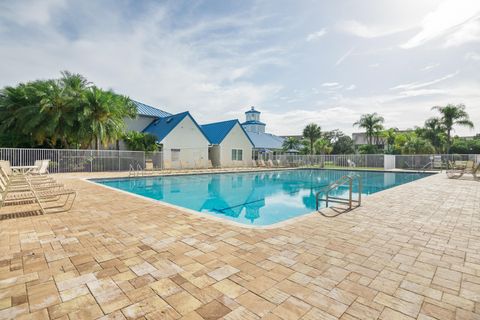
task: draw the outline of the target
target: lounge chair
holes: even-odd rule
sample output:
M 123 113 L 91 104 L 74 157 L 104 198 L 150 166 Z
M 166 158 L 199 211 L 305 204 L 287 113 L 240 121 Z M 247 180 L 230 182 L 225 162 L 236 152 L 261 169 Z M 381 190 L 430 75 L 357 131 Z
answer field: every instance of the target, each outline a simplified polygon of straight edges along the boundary
M 259 159 L 261 160 L 257 160 L 257 165 L 260 167 L 266 167 L 266 165 L 264 161 L 265 160 Z
M 271 160 L 267 160 L 266 165 L 267 163 L 267 167 L 274 167 L 273 161 Z
M 447 170 L 447 174 L 448 178 L 453 179 L 457 179 L 461 177 L 465 174 L 470 174 L 474 175 L 475 180 L 476 176 L 479 169 L 480 164 L 476 165 L 474 161 L 470 160 L 466 162 L 464 167 L 463 168 L 455 167 L 453 168 L 455 169 Z
M 61 188 L 55 189 L 48 189 L 36 190 L 33 188 L 28 191 L 11 191 L 4 187 L 3 184 L 0 184 L 0 209 L 4 206 L 33 204 L 37 203 L 40 209 L 43 214 L 50 213 L 56 213 L 70 210 L 76 198 L 76 191 Z M 63 196 L 65 196 L 65 200 L 60 201 Z
M 22 179 L 11 179 L 6 173 L 3 167 L 0 167 L 0 181 L 6 188 L 8 185 L 8 191 L 28 191 L 32 189 L 41 189 L 60 188 L 65 186 L 58 183 L 54 180 L 31 180 L 26 176 Z
M 38 168 L 33 170 L 29 172 L 29 174 L 40 175 L 44 175 L 49 174 L 48 168 L 50 161 L 51 160 L 48 159 L 44 160 L 37 160 L 34 165 Z
M 53 178 L 42 176 L 42 177 L 26 175 L 13 175 L 8 161 L 2 161 L 0 164 L 0 208 L 5 205 L 21 205 L 37 203 L 42 213 L 56 213 L 70 210 L 76 198 L 76 191 L 65 189 L 63 185 L 58 183 Z M 5 168 L 10 170 L 11 175 L 7 174 Z M 62 202 L 62 197 L 66 198 Z
M 282 165 L 280 160 L 278 159 L 276 160 L 273 161 L 273 162 L 276 167 L 281 167 Z
M 10 161 L 0 160 L 0 166 L 3 170 L 3 174 L 8 177 L 9 180 L 13 182 L 15 181 L 19 181 L 24 182 L 27 178 L 30 182 L 34 183 L 47 182 L 52 182 L 55 180 L 54 179 L 46 175 L 31 175 L 30 173 L 26 174 L 18 174 L 20 173 L 15 174 L 11 168 Z
M 352 161 L 349 159 L 347 159 L 347 163 L 349 167 L 356 167 L 356 163 Z

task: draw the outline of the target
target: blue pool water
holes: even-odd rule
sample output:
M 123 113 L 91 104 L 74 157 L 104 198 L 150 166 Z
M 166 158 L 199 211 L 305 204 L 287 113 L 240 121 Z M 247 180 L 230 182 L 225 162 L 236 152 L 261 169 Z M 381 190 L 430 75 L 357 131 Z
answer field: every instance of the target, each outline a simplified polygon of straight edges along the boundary
M 362 196 L 367 195 L 422 178 L 429 175 L 422 173 L 403 173 L 362 171 L 326 170 L 285 170 L 281 171 L 208 174 L 114 179 L 94 179 L 97 183 L 139 195 L 197 211 L 235 221 L 243 224 L 263 226 L 272 224 L 311 212 L 315 210 L 315 194 L 345 174 L 353 173 L 358 174 L 362 177 L 363 185 Z M 348 186 L 338 188 L 333 195 L 337 196 L 347 195 Z M 358 192 L 355 184 L 354 193 Z

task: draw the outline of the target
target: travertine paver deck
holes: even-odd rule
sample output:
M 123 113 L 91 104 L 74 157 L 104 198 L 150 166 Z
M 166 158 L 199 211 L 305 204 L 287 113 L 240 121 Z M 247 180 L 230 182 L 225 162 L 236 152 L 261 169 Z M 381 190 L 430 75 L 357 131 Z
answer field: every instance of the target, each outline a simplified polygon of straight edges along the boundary
M 277 229 L 263 230 L 242 228 L 200 217 L 70 177 L 64 181 L 80 193 L 72 212 L 46 216 L 37 216 L 0 221 L 0 319 L 14 318 L 21 319 L 136 319 L 291 319 L 480 319 L 480 182 L 447 180 L 444 175 L 437 175 L 375 194 L 364 199 L 364 207 L 335 218 L 328 218 L 316 214 Z

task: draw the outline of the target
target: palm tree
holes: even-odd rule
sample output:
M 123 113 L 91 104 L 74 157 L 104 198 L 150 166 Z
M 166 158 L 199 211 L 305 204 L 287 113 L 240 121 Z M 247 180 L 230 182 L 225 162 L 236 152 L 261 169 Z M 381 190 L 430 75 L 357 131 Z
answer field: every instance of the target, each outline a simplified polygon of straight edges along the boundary
M 314 150 L 313 146 L 315 141 L 321 137 L 321 127 L 313 123 L 311 123 L 304 128 L 303 133 L 303 137 L 307 139 L 309 141 L 310 145 L 310 154 L 312 155 L 314 154 Z
M 300 142 L 297 138 L 293 137 L 287 137 L 283 142 L 283 146 L 282 144 L 283 149 L 287 151 L 290 150 L 298 150 L 300 143 Z
M 322 154 L 327 154 L 331 153 L 332 149 L 333 149 L 328 140 L 324 138 L 318 138 L 314 143 L 314 150 L 318 153 L 324 155 Z
M 97 147 L 100 142 L 105 144 L 119 138 L 123 133 L 125 125 L 124 118 L 136 115 L 136 109 L 133 104 L 128 98 L 104 91 L 92 86 L 83 76 L 64 71 L 60 79 L 39 80 L 0 89 L 0 138 L 11 146 L 38 147 L 69 147 L 73 145 L 86 147 L 96 140 Z
M 373 137 L 378 137 L 380 131 L 383 130 L 383 126 L 384 118 L 376 113 L 370 114 L 365 114 L 361 116 L 360 120 L 354 123 L 353 125 L 365 129 L 368 143 L 371 146 L 373 142 Z
M 453 130 L 453 126 L 457 125 L 471 128 L 475 127 L 472 121 L 470 121 L 468 113 L 465 110 L 465 104 L 452 105 L 454 104 L 448 104 L 445 106 L 436 106 L 432 107 L 432 110 L 437 110 L 441 115 L 441 121 L 446 131 L 447 139 L 447 153 L 449 153 L 451 144 L 451 131 Z
M 427 140 L 423 138 L 419 137 L 414 133 L 413 133 L 406 135 L 406 139 L 405 143 L 402 148 L 402 152 L 405 154 L 429 154 L 434 152 L 435 150 L 432 144 Z
M 47 145 L 51 147 L 56 145 L 57 141 L 61 141 L 61 146 L 66 146 L 66 139 L 64 138 L 67 134 L 65 129 L 75 115 L 68 107 L 63 93 L 64 89 L 54 80 L 47 80 L 45 81 L 35 81 L 13 87 L 7 87 L 2 90 L 2 98 L 0 102 L 1 115 L 4 120 L 0 127 L 0 131 L 9 133 L 15 136 L 23 136 L 31 141 L 32 146 L 39 145 Z
M 445 138 L 445 132 L 446 130 L 440 118 L 434 117 L 426 120 L 423 127 L 416 129 L 416 132 L 422 137 L 429 140 L 435 148 L 437 152 L 441 152 L 442 146 L 444 142 Z
M 395 139 L 397 135 L 398 129 L 396 128 L 391 128 L 381 132 L 381 136 L 385 139 L 387 147 L 386 149 L 386 153 L 391 154 L 394 152 Z
M 82 135 L 89 144 L 94 143 L 98 151 L 100 144 L 104 145 L 111 143 L 124 136 L 125 132 L 125 125 L 124 118 L 129 117 L 134 117 L 136 113 L 136 109 L 133 103 L 129 98 L 115 94 L 111 91 L 105 91 L 94 86 L 85 92 L 83 110 L 82 125 L 80 129 Z

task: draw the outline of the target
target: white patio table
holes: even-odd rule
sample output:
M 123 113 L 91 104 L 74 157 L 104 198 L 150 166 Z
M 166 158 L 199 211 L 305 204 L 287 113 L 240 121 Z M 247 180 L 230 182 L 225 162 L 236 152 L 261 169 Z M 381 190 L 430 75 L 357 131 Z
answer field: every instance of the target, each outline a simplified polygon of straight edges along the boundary
M 11 166 L 12 171 L 17 174 L 27 174 L 33 170 L 36 169 L 38 169 L 38 166 Z

